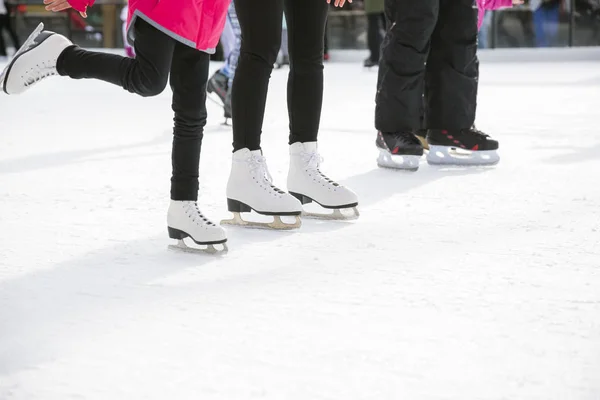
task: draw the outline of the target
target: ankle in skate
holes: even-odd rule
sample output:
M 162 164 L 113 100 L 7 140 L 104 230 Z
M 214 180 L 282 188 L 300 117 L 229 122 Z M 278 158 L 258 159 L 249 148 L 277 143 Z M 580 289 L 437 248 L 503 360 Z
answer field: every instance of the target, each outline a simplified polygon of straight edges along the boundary
M 52 32 L 43 30 L 43 25 L 41 22 L 17 52 L 11 61 L 0 76 L 0 83 L 4 92 L 10 95 L 14 95 L 22 93 L 37 83 L 46 78 L 58 74 L 56 67 L 58 58 L 67 47 L 72 46 L 72 42 L 62 35 Z
M 331 213 L 320 213 L 303 211 L 301 216 L 325 219 L 356 219 L 360 215 L 357 208 L 358 202 L 357 195 L 351 190 L 332 180 L 320 171 L 320 166 L 323 161 L 318 151 L 317 142 L 297 142 L 290 145 L 290 163 L 287 182 L 288 191 L 303 204 L 315 202 L 325 209 L 335 210 Z M 348 209 L 352 210 L 352 215 L 346 215 L 341 211 Z
M 296 198 L 273 185 L 267 166 L 266 161 L 260 150 L 251 151 L 246 148 L 237 151 L 233 154 L 232 167 L 227 186 L 227 196 L 228 210 L 233 213 L 233 219 L 220 221 L 224 224 L 237 225 L 246 227 L 265 228 L 283 230 L 296 229 L 301 226 L 300 216 L 302 209 L 302 205 Z M 258 222 L 242 219 L 241 213 L 250 213 L 251 211 L 264 216 L 273 216 L 272 222 Z M 281 217 L 293 217 L 294 223 L 285 222 Z
M 428 163 L 434 165 L 470 165 L 479 166 L 494 165 L 499 162 L 499 156 L 497 152 L 499 144 L 488 135 L 478 130 L 473 126 L 472 128 L 462 129 L 428 129 L 427 138 L 430 146 L 430 150 L 427 156 Z
M 227 239 L 226 234 L 223 228 L 209 220 L 200 210 L 196 201 L 183 201 L 171 200 L 168 212 L 167 219 L 169 238 L 178 240 L 177 245 L 170 245 L 169 249 L 177 249 L 192 252 L 201 252 L 213 254 L 227 252 L 228 250 L 226 243 Z M 189 237 L 196 244 L 203 247 L 191 247 L 186 244 L 184 240 Z M 217 249 L 214 245 L 222 245 L 222 250 Z
M 376 141 L 376 145 L 379 150 L 379 155 L 376 163 L 381 167 L 413 171 L 418 170 L 420 158 L 423 154 L 423 147 L 420 141 L 411 130 L 408 130 L 389 133 L 378 132 Z

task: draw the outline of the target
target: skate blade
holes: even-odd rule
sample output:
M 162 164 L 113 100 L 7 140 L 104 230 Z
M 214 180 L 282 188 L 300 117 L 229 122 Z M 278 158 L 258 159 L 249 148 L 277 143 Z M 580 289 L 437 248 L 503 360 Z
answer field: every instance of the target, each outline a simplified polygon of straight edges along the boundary
M 15 53 L 12 58 L 12 59 L 0 74 L 0 88 L 6 93 L 5 83 L 5 79 L 11 66 L 17 59 L 20 55 L 28 50 L 34 42 L 37 37 L 43 31 L 44 27 L 44 23 L 39 23 L 35 30 L 34 30 L 23 44 Z
M 385 168 L 399 169 L 401 170 L 414 171 L 418 170 L 421 156 L 415 155 L 395 155 L 391 154 L 385 150 L 380 150 L 380 152 L 377 161 L 378 166 Z
M 176 245 L 169 245 L 167 249 L 189 253 L 200 254 L 220 255 L 228 252 L 228 248 L 226 243 L 221 243 L 222 249 L 218 249 L 214 244 L 202 245 L 198 245 L 207 247 L 192 247 L 187 245 L 183 239 L 179 239 Z
M 466 166 L 489 166 L 498 164 L 500 159 L 496 150 L 480 151 L 473 151 L 454 147 L 442 146 L 431 146 L 430 150 L 427 156 L 427 162 L 432 165 L 443 165 Z
M 224 103 L 220 98 L 216 92 L 208 93 L 207 91 L 207 99 L 208 99 L 214 103 L 222 108 L 224 108 Z
M 353 207 L 351 208 L 337 209 L 333 209 L 333 212 L 329 213 L 319 213 L 315 212 L 303 211 L 301 215 L 306 218 L 312 219 L 329 220 L 344 220 L 346 221 L 351 220 L 355 220 L 359 218 L 360 214 L 357 207 Z M 342 210 L 352 210 L 352 214 L 348 215 L 343 213 Z
M 291 230 L 300 228 L 302 224 L 300 216 L 295 215 L 295 223 L 286 223 L 282 221 L 281 217 L 277 215 L 273 216 L 274 220 L 271 222 L 261 222 L 247 221 L 242 218 L 239 212 L 233 212 L 233 219 L 225 219 L 221 221 L 221 225 L 233 225 L 245 227 L 250 228 L 260 229 L 279 230 Z

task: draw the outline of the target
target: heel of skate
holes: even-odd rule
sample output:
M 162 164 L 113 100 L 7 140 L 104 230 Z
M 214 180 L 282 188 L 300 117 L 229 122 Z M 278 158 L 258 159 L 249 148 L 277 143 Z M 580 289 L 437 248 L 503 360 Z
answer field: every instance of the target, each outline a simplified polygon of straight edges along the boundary
M 232 199 L 227 199 L 228 210 L 233 213 L 251 212 L 253 210 L 249 206 L 239 201 Z
M 300 228 L 302 224 L 299 213 L 282 213 L 282 214 L 266 212 L 261 212 L 253 209 L 246 204 L 236 200 L 227 198 L 227 202 L 229 211 L 233 213 L 233 218 L 229 219 L 225 219 L 221 221 L 221 225 L 233 225 L 251 228 L 282 230 L 291 230 Z M 274 219 L 270 222 L 257 222 L 242 219 L 241 213 L 249 213 L 253 211 L 261 215 L 272 216 Z M 283 216 L 293 216 L 296 220 L 292 223 L 286 223 L 280 218 Z
M 199 242 L 195 240 L 188 234 L 180 230 L 170 227 L 168 227 L 169 238 L 177 240 L 177 244 L 168 246 L 168 249 L 192 253 L 220 254 L 228 253 L 228 248 L 225 240 L 212 242 Z M 204 247 L 193 247 L 189 246 L 185 243 L 184 239 L 189 237 L 196 245 Z M 222 249 L 219 249 L 214 245 L 221 245 Z
M 293 192 L 288 192 L 302 203 L 300 204 L 308 204 L 313 202 L 314 201 L 310 198 L 301 194 Z

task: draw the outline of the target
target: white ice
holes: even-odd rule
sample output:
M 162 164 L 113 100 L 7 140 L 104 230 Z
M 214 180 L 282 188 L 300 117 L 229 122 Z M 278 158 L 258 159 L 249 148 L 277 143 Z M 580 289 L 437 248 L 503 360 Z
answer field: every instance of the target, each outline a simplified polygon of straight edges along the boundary
M 438 168 L 423 163 L 416 174 L 378 169 L 373 122 L 376 72 L 361 69 L 363 54 L 332 53 L 333 61 L 325 66 L 326 81 L 320 138 L 324 172 L 359 193 L 361 218 L 353 222 L 306 222 L 298 232 L 273 232 L 228 228 L 230 252 L 223 258 L 167 251 L 166 214 L 169 198 L 171 126 L 170 90 L 155 98 L 140 98 L 105 83 L 52 78 L 18 97 L 0 96 L 0 400 L 242 399 L 305 400 L 493 399 L 598 400 L 600 395 L 600 54 L 597 49 L 482 52 L 477 126 L 501 141 L 501 162 L 496 168 Z M 201 207 L 214 221 L 226 217 L 225 186 L 230 167 L 232 129 L 222 126 L 222 111 L 211 102 L 201 161 Z M 288 124 L 285 95 L 287 70 L 273 71 L 262 143 L 275 183 L 285 188 Z

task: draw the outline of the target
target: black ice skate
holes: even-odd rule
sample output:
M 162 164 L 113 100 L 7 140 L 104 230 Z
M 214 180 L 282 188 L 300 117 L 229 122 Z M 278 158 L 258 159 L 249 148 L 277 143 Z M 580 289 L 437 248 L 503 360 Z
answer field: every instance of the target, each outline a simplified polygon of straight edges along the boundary
M 369 68 L 374 67 L 379 65 L 378 61 L 375 61 L 370 58 L 366 58 L 363 64 L 365 68 Z
M 227 125 L 228 121 L 231 117 L 231 89 L 229 86 L 229 78 L 220 71 L 216 71 L 207 83 L 207 91 L 209 95 L 208 98 L 215 103 L 224 108 L 225 125 Z
M 473 127 L 468 129 L 456 130 L 430 129 L 427 134 L 427 139 L 430 148 L 427 157 L 428 164 L 441 165 L 495 165 L 500 161 L 497 152 L 499 146 L 497 141 L 490 138 L 490 136 Z
M 220 71 L 216 71 L 208 81 L 207 85 L 207 89 L 208 93 L 212 94 L 216 94 L 221 102 L 222 106 L 225 102 L 225 98 L 227 93 L 228 87 L 228 77 Z
M 419 160 L 423 153 L 423 147 L 420 142 L 411 131 L 402 131 L 404 132 L 388 133 L 378 132 L 376 145 L 380 152 L 377 162 L 380 167 L 399 169 L 415 171 L 419 168 Z

